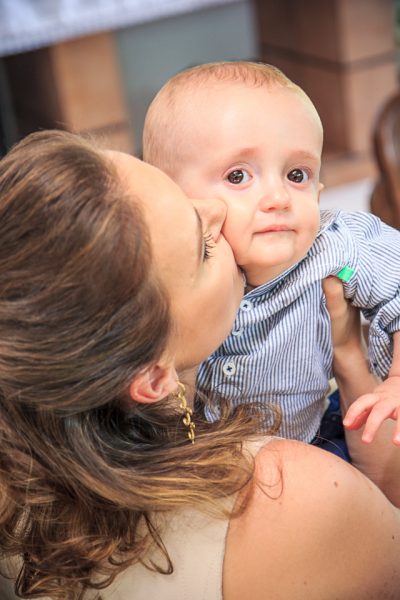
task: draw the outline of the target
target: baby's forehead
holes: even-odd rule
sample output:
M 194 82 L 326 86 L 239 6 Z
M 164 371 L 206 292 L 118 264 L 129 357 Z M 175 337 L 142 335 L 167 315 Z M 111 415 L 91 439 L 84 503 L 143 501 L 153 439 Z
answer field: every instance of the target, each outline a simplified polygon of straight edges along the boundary
M 181 110 L 187 108 L 189 112 L 195 106 L 201 104 L 204 109 L 211 108 L 218 103 L 223 105 L 223 101 L 235 102 L 236 97 L 239 101 L 243 101 L 243 96 L 250 98 L 258 96 L 267 95 L 273 98 L 276 97 L 278 102 L 282 97 L 290 97 L 299 102 L 312 107 L 316 113 L 315 107 L 309 98 L 301 88 L 294 84 L 285 85 L 280 82 L 261 82 L 256 83 L 243 81 L 231 80 L 218 80 L 210 78 L 209 80 L 189 82 L 186 86 L 182 83 L 174 88 L 169 96 L 163 104 L 162 109 L 168 112 L 169 109 L 177 109 Z
M 167 171 L 175 175 L 177 168 L 180 172 L 189 164 L 200 161 L 198 154 L 202 154 L 201 163 L 215 162 L 215 152 L 220 151 L 219 158 L 225 153 L 227 146 L 236 148 L 236 137 L 232 140 L 229 132 L 235 130 L 245 137 L 255 131 L 261 133 L 264 127 L 270 127 L 271 123 L 280 123 L 289 128 L 290 114 L 297 123 L 302 122 L 313 131 L 317 145 L 322 144 L 322 127 L 317 111 L 305 93 L 295 85 L 286 85 L 276 82 L 264 84 L 238 81 L 216 80 L 211 78 L 201 83 L 191 81 L 186 85 L 182 82 L 171 90 L 169 95 L 164 97 L 162 111 L 159 115 L 159 126 L 157 130 L 158 153 L 159 159 L 164 161 L 168 158 L 168 167 Z M 256 142 L 252 139 L 246 143 L 253 147 Z M 259 126 L 254 130 L 254 119 L 258 120 Z M 206 146 L 207 154 L 203 153 Z M 163 163 L 162 168 L 167 168 Z M 258 133 L 254 133 L 258 139 Z
M 275 118 L 273 114 L 269 115 L 263 104 L 263 97 L 279 107 L 282 101 L 289 101 L 289 106 L 303 106 L 316 123 L 321 124 L 319 115 L 313 103 L 303 90 L 294 84 L 285 85 L 279 82 L 253 84 L 248 82 L 210 79 L 200 84 L 196 82 L 186 87 L 182 86 L 174 91 L 171 103 L 164 103 L 168 115 L 168 105 L 174 115 L 177 131 L 185 129 L 185 124 L 191 124 L 196 120 L 199 110 L 203 115 L 208 113 L 223 114 L 233 106 L 236 110 L 247 110 L 251 105 L 251 110 L 261 112 L 264 119 Z

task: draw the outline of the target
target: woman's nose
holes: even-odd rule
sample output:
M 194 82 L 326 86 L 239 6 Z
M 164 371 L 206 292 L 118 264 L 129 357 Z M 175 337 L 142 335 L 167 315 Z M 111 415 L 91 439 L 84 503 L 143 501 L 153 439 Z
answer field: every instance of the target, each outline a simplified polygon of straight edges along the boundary
M 211 234 L 214 241 L 217 241 L 220 235 L 223 224 L 226 218 L 227 210 L 226 204 L 222 200 L 216 199 L 204 199 L 200 200 L 192 200 L 193 204 L 198 212 L 203 223 L 204 230 Z

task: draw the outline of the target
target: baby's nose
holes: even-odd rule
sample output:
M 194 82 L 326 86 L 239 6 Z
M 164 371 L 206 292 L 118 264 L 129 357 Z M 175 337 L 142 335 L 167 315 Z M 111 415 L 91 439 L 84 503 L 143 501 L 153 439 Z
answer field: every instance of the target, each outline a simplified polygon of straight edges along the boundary
M 284 185 L 280 183 L 276 183 L 270 186 L 268 190 L 262 196 L 259 201 L 259 208 L 263 211 L 267 212 L 273 210 L 283 210 L 287 209 L 290 203 L 290 197 Z

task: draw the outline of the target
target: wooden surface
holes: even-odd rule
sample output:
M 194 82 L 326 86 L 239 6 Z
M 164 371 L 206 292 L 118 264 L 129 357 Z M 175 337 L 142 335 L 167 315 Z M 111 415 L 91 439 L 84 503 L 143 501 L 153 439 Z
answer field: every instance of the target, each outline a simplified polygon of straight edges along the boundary
M 100 140 L 104 146 L 129 152 L 133 151 L 133 133 L 125 101 L 118 61 L 114 47 L 112 33 L 102 33 L 95 35 L 77 39 L 34 51 L 6 57 L 4 61 L 20 135 L 24 135 L 39 128 L 55 127 L 87 134 Z
M 374 148 L 377 165 L 379 170 L 377 183 L 373 192 L 371 200 L 371 211 L 393 227 L 400 229 L 400 91 L 386 102 L 377 120 L 374 132 Z

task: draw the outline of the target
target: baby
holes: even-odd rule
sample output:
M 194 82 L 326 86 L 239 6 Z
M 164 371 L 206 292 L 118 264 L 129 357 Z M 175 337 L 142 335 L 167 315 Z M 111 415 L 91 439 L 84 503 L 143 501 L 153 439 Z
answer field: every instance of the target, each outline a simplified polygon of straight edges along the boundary
M 311 442 L 317 434 L 326 405 L 325 400 L 332 375 L 332 352 L 330 322 L 320 282 L 329 275 L 335 275 L 344 281 L 345 295 L 369 320 L 369 357 L 371 369 L 384 380 L 372 394 L 359 399 L 345 421 L 348 426 L 358 426 L 379 405 L 379 417 L 364 432 L 364 441 L 371 441 L 378 424 L 388 417 L 396 418 L 400 399 L 400 233 L 370 214 L 319 210 L 319 195 L 323 186 L 319 180 L 323 134 L 321 121 L 313 104 L 303 91 L 275 67 L 251 62 L 233 62 L 204 65 L 187 70 L 170 79 L 152 102 L 145 121 L 143 151 L 145 160 L 164 170 L 192 197 L 219 197 L 227 203 L 228 211 L 224 233 L 232 248 L 237 262 L 246 274 L 248 287 L 231 334 L 217 351 L 199 368 L 198 385 L 213 401 L 213 410 L 218 411 L 218 398 L 222 395 L 235 404 L 258 401 L 266 405 L 273 403 L 280 405 L 283 417 L 280 436 Z M 400 431 L 396 431 L 393 441 L 400 444 Z

